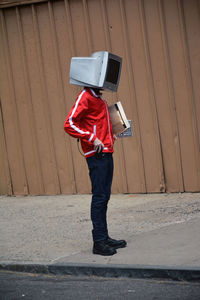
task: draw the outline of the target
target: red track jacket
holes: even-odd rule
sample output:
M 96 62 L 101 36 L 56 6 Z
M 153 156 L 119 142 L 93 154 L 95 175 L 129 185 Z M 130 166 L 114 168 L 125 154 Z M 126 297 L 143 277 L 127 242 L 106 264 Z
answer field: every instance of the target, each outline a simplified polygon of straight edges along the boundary
M 104 100 L 91 89 L 90 88 L 86 88 L 79 94 L 74 105 L 66 118 L 64 126 L 64 130 L 70 135 L 75 138 L 80 138 L 82 147 L 85 157 L 94 156 L 95 152 L 93 143 L 96 137 L 104 143 L 104 148 L 103 152 L 107 152 L 112 153 L 113 149 L 114 140 L 110 117 L 108 106 L 105 100 Z

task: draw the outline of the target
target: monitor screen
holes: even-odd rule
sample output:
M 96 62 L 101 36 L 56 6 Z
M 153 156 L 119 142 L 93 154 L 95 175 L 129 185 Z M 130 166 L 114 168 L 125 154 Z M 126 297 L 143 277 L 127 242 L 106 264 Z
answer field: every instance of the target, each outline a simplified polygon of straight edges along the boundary
M 106 79 L 107 82 L 110 82 L 114 84 L 117 84 L 119 72 L 120 70 L 120 62 L 111 58 L 109 58 L 108 66 L 107 70 Z

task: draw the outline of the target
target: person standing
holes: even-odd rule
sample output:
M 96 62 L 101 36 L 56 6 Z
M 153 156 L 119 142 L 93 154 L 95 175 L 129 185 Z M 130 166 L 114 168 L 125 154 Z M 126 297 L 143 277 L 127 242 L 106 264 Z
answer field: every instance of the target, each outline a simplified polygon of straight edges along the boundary
M 79 94 L 64 123 L 64 130 L 71 136 L 75 138 L 80 139 L 83 152 L 87 162 L 91 182 L 92 190 L 91 215 L 91 219 L 93 227 L 92 231 L 93 243 L 93 253 L 101 255 L 113 255 L 117 253 L 116 249 L 126 247 L 127 244 L 125 240 L 117 240 L 113 239 L 109 236 L 107 222 L 107 214 L 108 202 L 110 198 L 113 175 L 113 148 L 115 139 L 113 134 L 107 102 L 102 98 L 101 89 L 95 88 L 85 87 Z

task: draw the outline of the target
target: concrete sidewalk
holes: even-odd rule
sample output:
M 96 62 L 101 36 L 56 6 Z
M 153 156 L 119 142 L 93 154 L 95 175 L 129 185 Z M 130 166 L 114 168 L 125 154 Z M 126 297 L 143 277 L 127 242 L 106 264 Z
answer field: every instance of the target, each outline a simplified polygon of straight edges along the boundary
M 112 195 L 109 205 L 108 216 L 109 232 L 111 237 L 127 239 L 128 246 L 123 249 L 118 249 L 117 254 L 110 257 L 106 257 L 92 254 L 92 248 L 90 210 L 91 195 L 71 195 L 14 197 L 0 196 L 0 267 L 8 269 L 19 264 L 21 270 L 26 266 L 31 265 L 43 267 L 48 266 L 63 266 L 67 267 L 72 266 L 80 267 L 86 266 L 88 270 L 94 269 L 98 266 L 101 270 L 110 268 L 115 270 L 130 269 L 136 269 L 183 270 L 197 271 L 200 278 L 200 199 L 200 193 L 185 193 L 179 194 Z

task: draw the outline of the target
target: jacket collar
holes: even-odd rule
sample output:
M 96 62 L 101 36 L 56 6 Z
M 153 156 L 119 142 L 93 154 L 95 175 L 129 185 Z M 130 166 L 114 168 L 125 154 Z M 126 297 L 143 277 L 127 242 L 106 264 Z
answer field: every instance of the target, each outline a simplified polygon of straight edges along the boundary
M 102 96 L 101 95 L 97 95 L 93 89 L 92 88 L 88 88 L 89 92 L 95 97 L 98 98 L 102 98 Z

